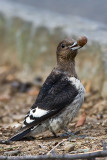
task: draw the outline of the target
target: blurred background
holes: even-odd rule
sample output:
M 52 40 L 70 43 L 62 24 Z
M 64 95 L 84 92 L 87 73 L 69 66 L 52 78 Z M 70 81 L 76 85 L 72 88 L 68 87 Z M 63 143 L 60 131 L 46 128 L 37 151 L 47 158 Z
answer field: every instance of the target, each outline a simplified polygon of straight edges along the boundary
M 72 38 L 76 40 L 79 36 L 84 35 L 88 37 L 88 42 L 86 46 L 79 50 L 80 54 L 76 58 L 76 71 L 86 90 L 85 101 L 79 112 L 79 115 L 73 120 L 72 125 L 70 122 L 69 128 L 75 133 L 80 131 L 80 134 L 87 135 L 93 138 L 86 141 L 79 139 L 77 147 L 73 147 L 75 152 L 66 151 L 65 147 L 69 144 L 61 145 L 61 146 L 57 153 L 81 153 L 82 146 L 88 147 L 88 151 L 94 151 L 103 149 L 101 141 L 107 139 L 107 0 L 0 0 L 0 136 L 4 139 L 8 139 L 13 131 L 11 127 L 19 125 L 23 120 L 27 112 L 34 102 L 44 81 L 56 64 L 56 48 L 59 42 L 65 38 Z M 45 141 L 41 142 L 36 140 L 33 142 L 24 142 L 20 142 L 14 145 L 21 149 L 22 155 L 34 154 L 45 154 L 55 145 L 60 141 L 55 140 L 56 142 L 52 144 L 52 139 L 49 143 Z M 4 154 L 6 150 L 5 147 L 1 150 L 0 154 Z M 41 146 L 46 145 L 45 148 Z M 82 123 L 80 124 L 81 119 L 82 119 Z M 77 126 L 80 126 L 79 130 Z M 44 134 L 46 137 L 48 134 Z M 38 147 L 36 150 L 35 146 Z M 9 125 L 10 127 L 6 129 Z
M 59 41 L 65 38 L 72 38 L 76 39 L 78 36 L 85 35 L 88 37 L 88 42 L 87 46 L 82 49 L 80 54 L 77 59 L 77 71 L 80 77 L 83 81 L 91 83 L 91 87 L 95 90 L 99 91 L 103 97 L 107 96 L 107 56 L 106 52 L 107 40 L 107 24 L 106 11 L 107 9 L 106 0 L 94 0 L 96 1 L 88 0 L 81 0 L 81 2 L 78 0 L 61 0 L 57 1 L 47 0 L 41 1 L 43 0 L 0 0 L 0 56 L 1 54 L 0 63 L 1 66 L 5 64 L 10 66 L 14 66 L 20 68 L 24 73 L 19 77 L 23 80 L 32 80 L 32 76 L 40 76 L 42 73 L 44 80 L 56 63 L 56 57 L 55 53 L 56 51 L 56 47 Z M 30 72 L 30 76 L 26 77 Z

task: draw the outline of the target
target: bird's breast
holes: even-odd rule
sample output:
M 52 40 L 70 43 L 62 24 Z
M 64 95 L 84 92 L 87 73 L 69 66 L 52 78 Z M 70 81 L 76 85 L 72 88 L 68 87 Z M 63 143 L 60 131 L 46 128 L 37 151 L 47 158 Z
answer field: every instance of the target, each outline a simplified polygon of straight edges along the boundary
M 68 123 L 72 121 L 72 120 L 78 112 L 78 111 L 82 105 L 84 100 L 84 97 L 85 89 L 80 81 L 81 80 L 79 80 L 74 77 L 68 77 L 69 82 L 70 80 L 71 85 L 75 86 L 76 90 L 77 88 L 78 93 L 76 97 L 74 99 L 72 103 L 67 106 L 64 110 L 55 117 L 50 120 L 50 126 L 54 132 L 56 132 L 61 129 L 65 127 L 65 125 L 66 127 Z

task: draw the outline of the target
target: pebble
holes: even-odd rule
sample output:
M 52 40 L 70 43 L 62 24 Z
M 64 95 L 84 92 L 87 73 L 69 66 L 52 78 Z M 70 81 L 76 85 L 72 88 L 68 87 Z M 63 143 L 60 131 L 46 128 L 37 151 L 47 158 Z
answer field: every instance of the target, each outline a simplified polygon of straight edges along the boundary
M 89 151 L 91 149 L 87 148 L 85 149 L 79 149 L 78 152 L 83 153 L 85 153 Z
M 75 145 L 77 144 L 73 143 L 73 144 L 68 142 L 66 144 L 65 142 L 64 149 L 65 151 L 69 152 L 74 151 Z
M 103 115 L 101 114 L 97 114 L 97 120 L 103 119 Z
M 70 142 L 76 142 L 76 139 L 75 138 L 71 139 L 73 138 L 70 138 Z
M 97 137 L 86 137 L 83 139 L 97 139 Z
M 21 151 L 20 150 L 16 150 L 14 151 L 8 151 L 4 152 L 4 155 L 7 156 L 15 156 L 21 153 Z
M 102 126 L 107 126 L 107 119 L 105 119 L 102 124 Z
M 0 136 L 2 136 L 2 132 L 0 132 Z

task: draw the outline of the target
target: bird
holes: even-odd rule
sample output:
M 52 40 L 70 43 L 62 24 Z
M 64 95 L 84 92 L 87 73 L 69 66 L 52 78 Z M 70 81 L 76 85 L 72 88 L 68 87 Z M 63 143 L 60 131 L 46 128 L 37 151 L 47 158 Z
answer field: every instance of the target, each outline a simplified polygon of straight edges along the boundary
M 21 127 L 16 133 L 16 134 L 9 139 L 9 141 L 18 141 L 23 139 L 23 138 L 32 136 L 33 137 L 38 134 L 42 133 L 48 130 L 55 136 L 60 130 L 64 130 L 66 129 L 68 125 L 76 115 L 78 112 L 84 101 L 85 88 L 84 87 L 78 77 L 75 68 L 75 59 L 78 53 L 78 50 L 84 46 L 87 42 L 87 40 L 88 40 L 86 36 L 82 36 L 77 39 L 77 41 L 73 39 L 65 39 L 60 42 L 57 47 L 56 53 L 57 63 L 49 75 L 46 79 L 40 90 L 40 91 L 34 103 L 25 117 L 25 118 Z

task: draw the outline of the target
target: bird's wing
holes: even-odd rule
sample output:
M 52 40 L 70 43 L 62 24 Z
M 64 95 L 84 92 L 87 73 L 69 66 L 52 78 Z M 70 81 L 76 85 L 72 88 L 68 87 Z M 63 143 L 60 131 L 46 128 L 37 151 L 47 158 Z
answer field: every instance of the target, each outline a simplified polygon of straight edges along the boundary
M 42 87 L 34 105 L 33 105 L 25 118 L 24 122 L 24 126 L 21 128 L 20 133 L 23 135 L 27 134 L 29 129 L 29 132 L 31 127 L 31 129 L 35 126 L 39 124 L 49 118 L 57 114 L 61 111 L 67 106 L 72 103 L 73 99 L 74 100 L 78 93 L 78 91 L 75 86 L 71 84 L 71 83 L 65 75 L 59 72 L 60 73 L 56 73 L 52 72 L 51 73 L 46 80 Z

